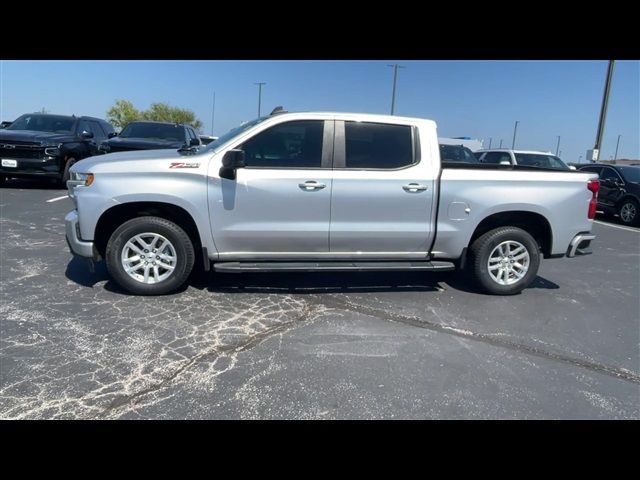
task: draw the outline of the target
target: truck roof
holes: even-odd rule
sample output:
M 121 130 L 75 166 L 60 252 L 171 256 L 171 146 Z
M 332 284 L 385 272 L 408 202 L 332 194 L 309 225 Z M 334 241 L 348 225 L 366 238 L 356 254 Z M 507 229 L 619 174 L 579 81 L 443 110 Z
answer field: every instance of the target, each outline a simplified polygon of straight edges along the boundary
M 310 118 L 316 117 L 324 118 L 331 117 L 343 119 L 352 119 L 361 121 L 365 121 L 386 123 L 423 122 L 432 123 L 434 128 L 436 126 L 436 122 L 429 119 L 414 117 L 405 117 L 393 115 L 347 112 L 325 111 L 309 111 L 307 112 L 294 112 L 278 113 L 272 117 L 275 118 L 285 118 Z
M 490 149 L 480 149 L 475 153 L 494 152 L 492 151 L 501 152 L 509 152 L 527 154 L 553 155 L 556 156 L 552 152 L 548 151 L 540 151 L 511 149 L 505 148 L 492 148 Z

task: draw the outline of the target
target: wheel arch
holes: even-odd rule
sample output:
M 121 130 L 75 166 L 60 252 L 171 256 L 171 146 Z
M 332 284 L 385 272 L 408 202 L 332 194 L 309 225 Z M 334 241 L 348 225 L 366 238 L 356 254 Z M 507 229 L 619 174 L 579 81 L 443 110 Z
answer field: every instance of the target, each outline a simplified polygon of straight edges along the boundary
M 484 218 L 476 227 L 469 241 L 469 247 L 478 238 L 488 231 L 501 227 L 515 227 L 520 228 L 530 234 L 537 242 L 545 258 L 551 255 L 553 243 L 553 233 L 549 222 L 546 217 L 538 213 L 529 211 L 514 210 L 494 213 Z
M 104 258 L 107 244 L 114 231 L 126 221 L 143 216 L 154 216 L 166 219 L 174 223 L 184 230 L 192 241 L 196 255 L 201 254 L 203 244 L 195 220 L 189 212 L 180 206 L 168 203 L 155 201 L 138 201 L 118 204 L 104 211 L 99 218 L 96 224 L 94 239 L 96 249 L 101 257 Z

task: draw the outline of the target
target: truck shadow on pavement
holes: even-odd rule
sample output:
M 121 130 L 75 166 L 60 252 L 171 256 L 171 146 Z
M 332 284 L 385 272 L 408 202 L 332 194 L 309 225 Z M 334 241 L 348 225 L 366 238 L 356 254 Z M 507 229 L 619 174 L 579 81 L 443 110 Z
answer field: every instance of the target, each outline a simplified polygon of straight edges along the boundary
M 61 186 L 51 179 L 47 178 L 38 179 L 22 178 L 13 178 L 3 181 L 5 182 L 0 182 L 0 188 L 11 189 L 36 190 L 53 190 L 66 191 L 66 188 Z
M 345 272 L 291 273 L 221 273 L 196 271 L 177 293 L 186 290 L 189 286 L 199 290 L 206 290 L 212 292 L 236 294 L 249 293 L 283 293 L 306 294 L 393 292 L 436 292 L 451 289 L 471 293 L 479 293 L 477 288 L 468 276 L 454 272 L 427 273 L 421 272 Z M 85 287 L 94 287 L 96 283 L 107 280 L 104 289 L 117 294 L 128 294 L 110 279 L 104 262 L 95 263 L 95 272 L 90 271 L 88 262 L 74 257 L 67 266 L 65 276 L 70 280 Z M 538 276 L 528 289 L 560 289 L 558 285 L 542 277 Z

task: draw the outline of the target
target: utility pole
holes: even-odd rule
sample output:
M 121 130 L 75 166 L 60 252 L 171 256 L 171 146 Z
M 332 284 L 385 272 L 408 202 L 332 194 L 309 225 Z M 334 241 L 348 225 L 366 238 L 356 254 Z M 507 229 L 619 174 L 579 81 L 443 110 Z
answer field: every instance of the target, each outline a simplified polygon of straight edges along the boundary
M 397 78 L 398 69 L 401 68 L 406 68 L 406 67 L 398 65 L 399 64 L 393 64 L 391 65 L 386 65 L 389 67 L 393 67 L 394 69 L 393 83 L 392 94 L 391 111 L 390 115 L 394 115 L 395 107 L 396 88 Z
M 620 143 L 621 134 L 619 134 L 617 140 L 616 148 L 615 153 L 614 160 L 617 160 L 618 152 L 619 143 Z
M 595 159 L 596 162 L 599 158 L 599 153 L 601 148 L 602 140 L 604 132 L 606 117 L 612 77 L 613 75 L 615 60 L 610 60 L 608 66 L 607 75 L 605 83 L 605 87 L 603 97 L 596 141 L 594 148 L 598 153 Z
M 556 155 L 560 157 L 562 156 L 562 151 L 560 150 L 559 153 L 559 155 Z
M 582 154 L 581 156 L 580 154 L 578 163 L 581 163 Z
M 504 139 L 500 139 L 500 143 L 499 148 L 502 148 L 503 140 Z
M 490 137 L 489 140 L 489 147 L 487 148 L 491 149 L 492 141 L 492 137 Z
M 266 84 L 266 82 L 256 82 L 255 85 L 258 85 L 259 89 L 258 104 L 258 117 L 260 117 L 261 113 L 261 98 L 262 86 Z
M 517 121 L 515 122 L 514 131 L 512 145 L 512 150 L 515 149 L 515 144 L 517 128 L 519 121 Z
M 215 111 L 215 106 L 216 94 L 214 90 L 213 95 L 213 99 L 212 116 L 212 120 L 211 135 L 213 136 L 214 125 Z
M 558 135 L 557 138 L 556 155 L 557 157 L 558 155 L 560 142 L 561 136 Z

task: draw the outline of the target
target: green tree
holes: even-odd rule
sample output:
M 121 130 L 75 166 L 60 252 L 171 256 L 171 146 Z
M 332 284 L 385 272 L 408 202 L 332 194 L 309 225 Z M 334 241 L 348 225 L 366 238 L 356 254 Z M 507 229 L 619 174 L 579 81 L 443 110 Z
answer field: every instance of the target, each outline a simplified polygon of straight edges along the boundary
M 114 106 L 107 111 L 107 120 L 118 129 L 124 128 L 129 122 L 143 119 L 143 113 L 136 109 L 130 101 L 124 100 L 117 100 Z
M 195 113 L 190 110 L 173 107 L 163 103 L 153 103 L 148 110 L 143 112 L 143 117 L 147 120 L 160 121 L 192 125 L 196 130 L 200 130 L 202 126 L 202 122 L 196 118 Z
M 164 103 L 153 103 L 148 110 L 140 111 L 135 108 L 131 102 L 124 100 L 118 100 L 114 106 L 108 110 L 107 115 L 108 120 L 115 126 L 121 129 L 129 122 L 137 120 L 147 120 L 177 123 L 190 125 L 199 131 L 202 126 L 202 122 L 196 118 L 195 113 L 191 110 L 174 107 Z

